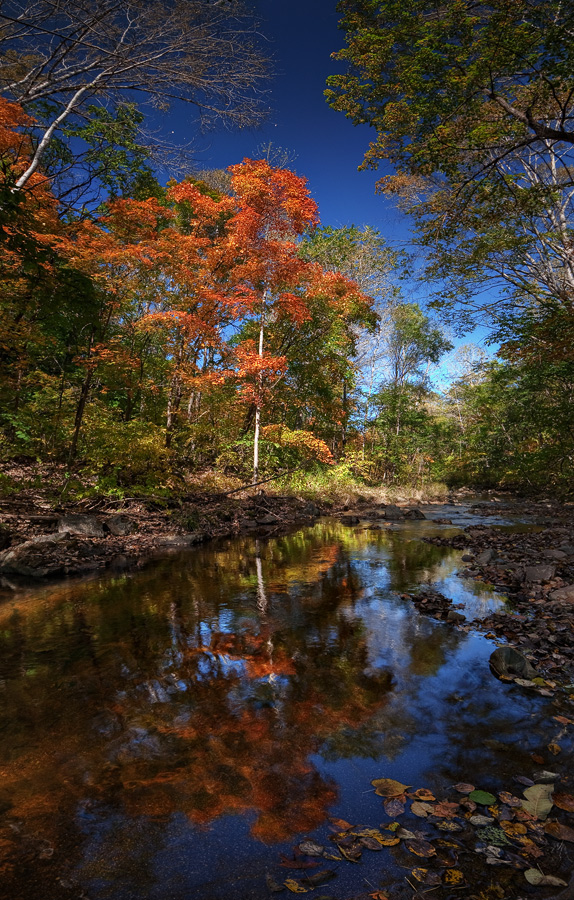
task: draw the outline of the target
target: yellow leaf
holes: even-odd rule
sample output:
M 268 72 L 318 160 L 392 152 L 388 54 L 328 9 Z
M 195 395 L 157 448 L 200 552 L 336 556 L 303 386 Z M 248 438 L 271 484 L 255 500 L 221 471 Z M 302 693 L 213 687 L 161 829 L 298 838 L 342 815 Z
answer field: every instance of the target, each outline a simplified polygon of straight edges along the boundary
M 375 793 L 380 796 L 387 797 L 395 797 L 399 796 L 405 792 L 409 785 L 403 784 L 393 779 L 386 778 L 374 779 L 371 783 L 375 789 Z
M 465 879 L 462 871 L 452 868 L 446 870 L 443 875 L 443 884 L 451 886 L 459 886 L 465 883 Z
M 308 889 L 304 888 L 300 883 L 293 879 L 287 879 L 284 883 L 288 890 L 294 893 L 304 893 L 308 892 Z

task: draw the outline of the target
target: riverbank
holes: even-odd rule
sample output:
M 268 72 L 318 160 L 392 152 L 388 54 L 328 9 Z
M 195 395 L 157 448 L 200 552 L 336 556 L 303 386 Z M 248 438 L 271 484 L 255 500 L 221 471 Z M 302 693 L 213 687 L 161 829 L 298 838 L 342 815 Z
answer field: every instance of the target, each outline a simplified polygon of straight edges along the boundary
M 535 686 L 536 674 L 546 681 L 536 686 L 543 692 L 562 686 L 572 687 L 574 676 L 574 506 L 570 503 L 556 503 L 546 500 L 536 502 L 516 500 L 478 504 L 472 508 L 476 514 L 485 517 L 508 514 L 531 522 L 525 526 L 469 525 L 460 534 L 425 538 L 431 543 L 463 550 L 461 576 L 490 585 L 508 597 L 508 607 L 466 627 L 479 628 L 519 651 L 534 668 L 535 674 L 525 678 L 518 672 L 505 672 L 504 677 L 509 680 L 519 678 L 525 686 Z M 442 619 L 450 614 L 435 597 L 434 613 L 429 609 L 430 614 Z M 419 603 L 420 610 L 425 612 L 423 604 Z
M 271 484 L 255 489 L 248 486 L 238 490 L 234 483 L 218 485 L 210 478 L 196 484 L 192 492 L 165 497 L 139 496 L 116 498 L 101 495 L 65 499 L 63 471 L 56 468 L 40 470 L 38 466 L 13 466 L 4 468 L 4 487 L 9 486 L 0 497 L 0 590 L 12 592 L 25 583 L 95 574 L 108 570 L 119 571 L 141 568 L 153 559 L 219 538 L 252 534 L 263 538 L 277 535 L 299 525 L 312 524 L 319 516 L 333 515 L 352 522 L 356 511 L 375 508 L 379 518 L 400 518 L 416 505 L 436 499 L 438 489 L 431 487 L 427 492 L 405 488 L 391 491 L 346 484 L 335 492 L 332 485 L 322 493 L 321 486 L 312 482 L 302 490 L 293 491 Z

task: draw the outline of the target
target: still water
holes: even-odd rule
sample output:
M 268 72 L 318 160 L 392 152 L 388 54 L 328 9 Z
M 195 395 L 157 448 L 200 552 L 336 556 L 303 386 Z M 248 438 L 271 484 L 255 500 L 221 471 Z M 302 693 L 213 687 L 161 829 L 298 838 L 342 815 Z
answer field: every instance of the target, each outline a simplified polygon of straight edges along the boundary
M 373 827 L 390 821 L 370 785 L 371 778 L 388 777 L 439 791 L 461 780 L 490 789 L 507 788 L 512 774 L 531 772 L 530 753 L 547 739 L 550 702 L 494 680 L 488 669 L 491 641 L 420 616 L 403 592 L 427 581 L 462 605 L 468 618 L 485 615 L 504 601 L 485 586 L 457 578 L 461 553 L 421 542 L 422 535 L 446 530 L 426 522 L 376 529 L 327 521 L 270 540 L 234 539 L 157 562 L 143 572 L 36 590 L 0 606 L 0 896 L 15 900 L 83 898 L 94 900 L 237 900 L 269 897 L 264 876 L 285 879 L 290 872 L 278 864 L 305 836 L 326 843 L 329 815 Z M 337 880 L 318 893 L 345 899 L 380 887 L 404 886 L 404 872 L 390 854 L 372 853 L 361 865 L 339 864 Z

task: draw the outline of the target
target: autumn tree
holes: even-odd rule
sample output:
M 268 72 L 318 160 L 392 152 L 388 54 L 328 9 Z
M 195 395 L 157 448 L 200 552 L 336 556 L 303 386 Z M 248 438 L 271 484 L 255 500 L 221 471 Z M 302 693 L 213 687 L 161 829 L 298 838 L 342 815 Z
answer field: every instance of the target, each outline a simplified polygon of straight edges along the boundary
M 267 74 L 267 63 L 260 50 L 253 16 L 240 0 L 223 3 L 207 3 L 202 0 L 169 0 L 159 9 L 154 0 L 83 0 L 72 5 L 43 0 L 32 0 L 26 3 L 5 2 L 0 13 L 0 34 L 3 50 L 0 60 L 0 85 L 5 96 L 20 103 L 26 111 L 36 116 L 34 144 L 28 165 L 19 175 L 16 186 L 22 188 L 46 160 L 46 156 L 56 139 L 65 144 L 75 166 L 78 162 L 78 143 L 68 139 L 79 136 L 89 141 L 95 126 L 141 96 L 151 108 L 162 110 L 179 100 L 191 106 L 202 124 L 244 127 L 256 124 L 263 116 L 262 90 Z M 62 158 L 58 173 L 70 168 L 70 159 Z M 154 142 L 148 128 L 148 141 Z
M 358 124 L 366 123 L 376 128 L 376 137 L 367 150 L 364 166 L 376 167 L 385 160 L 393 165 L 396 173 L 382 177 L 380 189 L 399 195 L 406 208 L 417 216 L 420 238 L 429 255 L 428 274 L 447 283 L 440 291 L 440 303 L 465 300 L 468 312 L 487 310 L 493 321 L 506 330 L 514 328 L 516 313 L 535 309 L 542 319 L 549 308 L 570 303 L 574 285 L 570 256 L 572 212 L 574 118 L 571 35 L 574 15 L 569 4 L 498 0 L 487 5 L 464 2 L 439 6 L 429 1 L 345 0 L 340 4 L 347 45 L 336 57 L 349 65 L 347 73 L 329 77 L 328 101 Z M 502 290 L 493 302 L 480 296 L 486 287 Z
M 317 207 L 310 195 L 305 179 L 287 170 L 274 167 L 264 160 L 245 160 L 241 165 L 231 167 L 232 185 L 237 201 L 237 212 L 229 224 L 230 240 L 237 259 L 233 272 L 233 279 L 242 301 L 251 310 L 251 322 L 237 350 L 240 373 L 246 378 L 245 395 L 250 402 L 254 423 L 254 451 L 253 482 L 257 483 L 259 470 L 259 443 L 262 410 L 270 388 L 284 378 L 288 365 L 286 353 L 289 337 L 283 328 L 283 338 L 277 345 L 277 353 L 265 352 L 265 335 L 268 330 L 277 332 L 287 323 L 292 323 L 291 334 L 313 320 L 312 307 L 315 299 L 320 296 L 343 316 L 349 317 L 353 305 L 368 303 L 357 285 L 341 274 L 325 271 L 318 265 L 303 259 L 299 251 L 298 238 L 318 223 Z

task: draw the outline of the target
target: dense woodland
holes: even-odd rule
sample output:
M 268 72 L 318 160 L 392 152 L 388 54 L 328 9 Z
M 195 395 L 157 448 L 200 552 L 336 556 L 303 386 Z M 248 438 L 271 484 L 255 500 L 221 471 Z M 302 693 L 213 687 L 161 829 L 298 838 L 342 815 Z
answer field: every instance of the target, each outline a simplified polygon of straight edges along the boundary
M 408 254 L 366 225 L 335 229 L 321 224 L 311 186 L 270 150 L 262 159 L 239 160 L 226 171 L 196 171 L 179 149 L 165 145 L 153 135 L 153 115 L 169 101 L 186 102 L 217 125 L 256 125 L 264 113 L 257 90 L 269 75 L 250 12 L 239 5 L 170 0 L 159 23 L 151 0 L 82 0 L 72 8 L 50 0 L 3 4 L 0 16 L 0 230 L 0 458 L 59 464 L 71 491 L 167 494 L 214 475 L 232 485 L 286 473 L 292 484 L 353 480 L 373 485 L 448 483 L 568 490 L 572 479 L 574 443 L 574 264 L 572 234 L 574 163 L 573 8 L 556 0 L 499 0 L 438 4 L 424 0 L 343 0 L 339 5 L 346 74 L 329 76 L 326 101 L 377 137 L 366 148 L 365 167 L 391 163 L 395 173 L 378 184 L 412 216 L 416 241 Z M 414 259 L 424 260 L 425 308 L 411 300 Z M 491 353 L 460 341 L 477 323 L 489 329 Z

